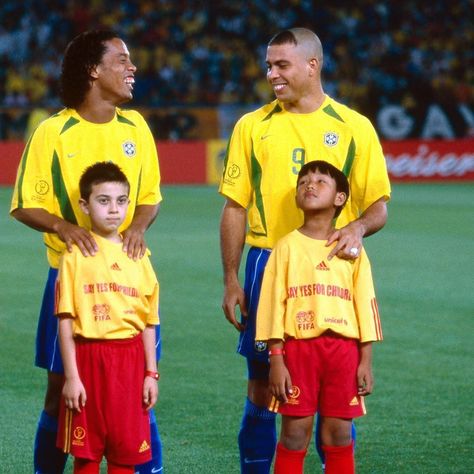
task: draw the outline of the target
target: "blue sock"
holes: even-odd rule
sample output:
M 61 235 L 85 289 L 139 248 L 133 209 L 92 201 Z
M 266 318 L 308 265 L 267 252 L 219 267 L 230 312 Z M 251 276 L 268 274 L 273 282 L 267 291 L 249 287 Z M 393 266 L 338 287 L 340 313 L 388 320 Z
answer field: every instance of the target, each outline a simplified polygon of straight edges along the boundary
M 265 408 L 256 406 L 247 398 L 245 406 L 238 439 L 240 453 L 241 471 L 242 474 L 269 474 L 276 445 L 276 425 L 275 421 L 276 415 Z
M 34 449 L 34 469 L 36 474 L 60 474 L 63 472 L 67 458 L 67 454 L 63 453 L 60 449 L 56 447 L 56 439 L 58 426 L 58 422 L 57 418 L 49 416 L 45 411 L 42 411 L 38 424 L 35 440 Z
M 163 474 L 162 447 L 156 419 L 154 411 L 150 409 L 150 421 L 151 441 L 152 459 L 148 462 L 135 467 L 135 474 L 147 474 L 158 473 Z
M 324 469 L 325 461 L 324 455 L 323 451 L 321 447 L 320 432 L 320 417 L 318 413 L 316 416 L 315 441 L 315 443 L 316 449 L 321 460 Z M 356 438 L 356 430 L 354 422 L 352 422 L 351 433 L 354 448 L 355 450 Z

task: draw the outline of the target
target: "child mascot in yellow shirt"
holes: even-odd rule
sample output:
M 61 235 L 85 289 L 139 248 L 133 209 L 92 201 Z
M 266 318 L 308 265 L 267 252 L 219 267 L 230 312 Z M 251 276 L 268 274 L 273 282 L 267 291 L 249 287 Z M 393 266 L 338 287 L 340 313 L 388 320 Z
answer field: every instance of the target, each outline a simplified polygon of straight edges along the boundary
M 272 399 L 269 409 L 282 415 L 281 435 L 277 447 L 274 473 L 279 474 L 302 474 L 306 451 L 312 435 L 314 416 L 317 411 L 321 418 L 321 438 L 325 461 L 325 474 L 347 474 L 356 472 L 351 434 L 352 419 L 365 414 L 364 397 L 373 391 L 372 361 L 372 341 L 382 340 L 382 333 L 369 262 L 364 248 L 356 260 L 327 259 L 334 245 L 327 246 L 328 236 L 335 231 L 333 223 L 350 195 L 347 177 L 334 166 L 324 161 L 312 161 L 302 167 L 297 178 L 296 205 L 304 212 L 304 224 L 281 239 L 274 247 L 265 270 L 257 314 L 256 340 L 268 342 L 270 364 L 269 383 Z
M 80 180 L 80 208 L 90 219 L 91 231 L 98 246 L 96 255 L 85 257 L 76 245 L 71 252 L 65 252 L 61 259 L 56 287 L 56 314 L 59 318 L 59 338 L 65 378 L 62 395 L 57 446 L 74 456 L 74 473 L 98 473 L 103 455 L 107 458 L 109 473 L 133 474 L 135 465 L 151 460 L 149 410 L 155 405 L 158 395 L 158 374 L 155 353 L 155 325 L 159 324 L 158 311 L 159 286 L 147 253 L 143 258 L 130 259 L 122 250 L 122 238 L 118 230 L 125 218 L 129 201 L 130 186 L 124 174 L 116 164 L 103 162 L 87 167 Z

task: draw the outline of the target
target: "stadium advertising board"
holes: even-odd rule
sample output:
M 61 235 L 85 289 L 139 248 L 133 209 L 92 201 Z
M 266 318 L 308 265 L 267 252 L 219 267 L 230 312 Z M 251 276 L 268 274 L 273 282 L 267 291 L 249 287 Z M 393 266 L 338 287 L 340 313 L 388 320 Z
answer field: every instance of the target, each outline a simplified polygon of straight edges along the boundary
M 382 143 L 391 180 L 398 181 L 415 181 L 474 180 L 474 139 L 452 140 L 446 141 L 441 140 L 429 141 L 387 141 Z

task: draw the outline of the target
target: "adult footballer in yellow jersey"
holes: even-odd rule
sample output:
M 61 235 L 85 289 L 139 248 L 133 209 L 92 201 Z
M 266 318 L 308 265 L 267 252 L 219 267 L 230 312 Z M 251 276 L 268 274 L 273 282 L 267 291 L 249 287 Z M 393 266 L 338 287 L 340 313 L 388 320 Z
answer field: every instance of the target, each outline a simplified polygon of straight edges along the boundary
M 268 473 L 276 443 L 275 420 L 267 408 L 268 397 L 268 356 L 265 343 L 255 343 L 255 317 L 263 271 L 271 249 L 278 239 L 300 226 L 303 221 L 302 214 L 294 205 L 294 181 L 303 164 L 314 159 L 325 159 L 343 171 L 349 181 L 351 191 L 349 201 L 337 221 L 336 229 L 328 238 L 328 245 L 335 243 L 329 255 L 330 260 L 336 255 L 350 259 L 358 258 L 364 237 L 376 232 L 385 225 L 387 214 L 386 202 L 390 196 L 390 186 L 382 149 L 374 129 L 368 119 L 329 97 L 323 91 L 321 80 L 323 53 L 319 39 L 312 31 L 302 28 L 294 28 L 279 33 L 270 40 L 267 50 L 267 79 L 275 94 L 276 100 L 251 113 L 245 115 L 237 122 L 229 142 L 224 169 L 219 191 L 226 199 L 221 219 L 221 248 L 224 276 L 224 294 L 222 306 L 227 320 L 240 331 L 238 351 L 247 358 L 249 379 L 246 402 L 239 437 L 242 473 Z M 244 244 L 251 246 L 247 256 L 244 289 L 240 284 L 238 275 Z M 238 304 L 243 320 L 238 320 L 236 313 Z
M 57 339 L 57 321 L 53 314 L 54 306 L 54 287 L 60 255 L 66 249 L 71 252 L 75 245 L 85 257 L 95 255 L 98 249 L 96 240 L 91 233 L 88 221 L 79 208 L 79 178 L 86 167 L 98 161 L 112 161 L 123 169 L 130 183 L 130 205 L 121 228 L 124 252 L 132 259 L 142 258 L 146 250 L 144 233 L 156 217 L 161 199 L 158 159 L 154 139 L 143 117 L 136 111 L 119 109 L 120 105 L 129 101 L 132 97 L 136 67 L 131 61 L 127 45 L 112 31 L 89 31 L 81 34 L 71 41 L 65 52 L 60 78 L 62 99 L 66 108 L 41 123 L 27 142 L 19 167 L 11 207 L 11 215 L 21 222 L 43 233 L 50 269 L 43 299 L 36 338 L 36 365 L 48 370 L 48 383 L 43 411 L 39 420 L 34 452 L 35 473 L 63 472 L 66 456 L 55 446 L 58 410 L 63 377 L 63 370 Z M 151 410 L 153 455 L 153 462 L 139 468 L 141 474 L 162 468 L 161 446 L 153 412 Z M 160 350 L 159 326 L 157 326 L 157 358 Z
M 270 365 L 269 384 L 273 399 L 269 407 L 283 414 L 280 441 L 277 448 L 274 473 L 278 474 L 303 473 L 304 460 L 312 432 L 314 416 L 317 411 L 320 415 L 322 448 L 324 453 L 326 474 L 354 474 L 355 468 L 351 432 L 352 418 L 365 415 L 363 396 L 370 394 L 373 388 L 372 361 L 372 341 L 382 340 L 382 333 L 368 257 L 362 247 L 359 258 L 354 261 L 337 258 L 327 260 L 331 249 L 325 243 L 334 230 L 333 220 L 339 213 L 350 193 L 347 179 L 342 171 L 325 161 L 317 160 L 305 164 L 300 170 L 297 181 L 296 198 L 297 206 L 304 211 L 304 224 L 279 240 L 272 252 L 265 269 L 257 315 L 256 339 L 268 341 Z
M 116 164 L 109 162 L 98 162 L 86 169 L 80 180 L 80 207 L 90 219 L 92 232 L 98 247 L 96 255 L 87 257 L 76 247 L 62 254 L 56 286 L 55 314 L 59 317 L 59 338 L 65 373 L 57 441 L 58 447 L 75 456 L 74 473 L 99 474 L 102 456 L 107 457 L 108 473 L 133 473 L 135 464 L 143 464 L 151 459 L 150 423 L 147 411 L 155 405 L 158 395 L 154 324 L 158 324 L 158 283 L 147 254 L 138 260 L 130 259 L 122 249 L 122 239 L 119 229 L 126 216 L 130 186 L 125 175 Z

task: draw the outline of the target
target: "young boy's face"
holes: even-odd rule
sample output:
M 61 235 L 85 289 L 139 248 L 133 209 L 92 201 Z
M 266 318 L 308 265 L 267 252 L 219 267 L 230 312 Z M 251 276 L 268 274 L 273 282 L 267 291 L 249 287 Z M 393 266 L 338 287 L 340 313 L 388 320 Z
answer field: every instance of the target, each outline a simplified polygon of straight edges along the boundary
M 98 184 L 92 186 L 92 191 L 87 202 L 81 198 L 80 204 L 83 211 L 90 216 L 92 231 L 105 238 L 113 236 L 118 234 L 118 229 L 125 219 L 129 203 L 129 199 L 128 194 L 129 190 L 126 184 L 118 182 L 107 182 Z
M 330 175 L 322 174 L 317 170 L 314 172 L 310 171 L 305 175 L 300 178 L 297 184 L 296 197 L 296 205 L 305 212 L 315 210 L 323 210 L 327 209 L 335 212 L 335 207 L 343 205 L 346 199 L 345 193 L 336 191 L 336 181 Z

